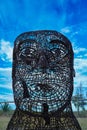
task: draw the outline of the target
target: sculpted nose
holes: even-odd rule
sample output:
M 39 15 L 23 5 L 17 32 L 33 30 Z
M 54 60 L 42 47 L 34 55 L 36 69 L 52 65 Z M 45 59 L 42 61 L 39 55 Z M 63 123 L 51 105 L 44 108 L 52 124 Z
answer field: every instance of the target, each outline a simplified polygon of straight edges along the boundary
M 38 67 L 42 69 L 46 69 L 48 67 L 48 63 L 46 55 L 42 52 L 40 55 L 38 65 Z

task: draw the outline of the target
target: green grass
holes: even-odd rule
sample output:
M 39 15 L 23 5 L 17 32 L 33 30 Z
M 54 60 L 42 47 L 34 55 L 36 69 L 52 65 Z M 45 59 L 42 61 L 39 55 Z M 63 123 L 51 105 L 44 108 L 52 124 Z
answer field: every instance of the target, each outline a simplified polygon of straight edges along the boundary
M 82 129 L 83 130 L 87 130 L 87 118 L 78 118 L 78 121 Z
M 0 116 L 0 130 L 6 130 L 7 125 L 10 119 L 10 117 L 6 116 Z
M 9 112 L 3 112 L 1 109 L 0 112 L 0 130 L 6 130 L 8 123 L 9 122 L 14 111 L 13 110 L 7 111 Z

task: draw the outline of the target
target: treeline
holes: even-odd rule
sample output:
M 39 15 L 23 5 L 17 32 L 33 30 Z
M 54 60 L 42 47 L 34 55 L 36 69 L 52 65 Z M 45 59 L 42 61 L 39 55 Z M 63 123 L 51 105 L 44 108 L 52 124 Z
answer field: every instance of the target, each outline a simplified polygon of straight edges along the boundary
M 76 89 L 74 96 L 72 98 L 72 102 L 74 105 L 78 114 L 78 116 L 81 112 L 82 111 L 86 111 L 87 109 L 87 92 L 86 90 L 84 94 L 82 83 L 80 83 L 80 84 Z

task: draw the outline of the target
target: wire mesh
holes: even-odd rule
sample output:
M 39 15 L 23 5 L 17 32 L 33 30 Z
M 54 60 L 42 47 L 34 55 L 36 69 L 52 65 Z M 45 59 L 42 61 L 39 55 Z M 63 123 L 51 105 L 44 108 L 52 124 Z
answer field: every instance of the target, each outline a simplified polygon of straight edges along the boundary
M 78 122 L 75 117 L 72 111 L 71 102 L 72 95 L 73 89 L 73 78 L 74 74 L 73 63 L 73 52 L 72 47 L 70 42 L 66 37 L 59 33 L 55 31 L 43 30 L 45 31 L 36 31 L 28 32 L 24 33 L 17 37 L 14 44 L 13 61 L 13 73 L 12 71 L 13 86 L 14 98 L 16 106 L 16 109 L 8 125 L 7 130 L 81 130 L 81 129 Z

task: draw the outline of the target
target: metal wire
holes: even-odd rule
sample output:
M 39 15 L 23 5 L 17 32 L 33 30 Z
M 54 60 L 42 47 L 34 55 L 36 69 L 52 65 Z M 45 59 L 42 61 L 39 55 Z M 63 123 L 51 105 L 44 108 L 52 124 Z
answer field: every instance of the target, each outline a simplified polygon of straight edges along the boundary
M 17 37 L 14 44 L 13 61 L 13 70 L 12 74 L 13 82 L 13 86 L 14 98 L 16 106 L 16 109 L 8 125 L 7 130 L 81 130 L 80 126 L 79 126 L 78 122 L 73 114 L 71 106 L 71 101 L 73 89 L 73 78 L 74 74 L 73 63 L 73 52 L 71 44 L 69 40 L 64 36 L 56 31 L 45 30 L 43 31 L 36 31 L 28 32 L 24 33 Z

